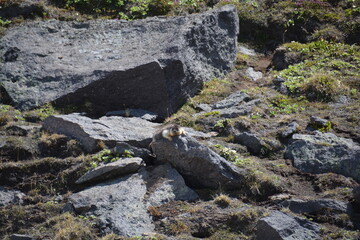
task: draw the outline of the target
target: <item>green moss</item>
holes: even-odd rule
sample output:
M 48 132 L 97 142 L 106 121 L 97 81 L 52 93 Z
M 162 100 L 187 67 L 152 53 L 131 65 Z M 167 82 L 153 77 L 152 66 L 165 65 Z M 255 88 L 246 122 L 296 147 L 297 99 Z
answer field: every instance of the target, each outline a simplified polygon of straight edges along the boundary
M 214 150 L 221 156 L 227 160 L 231 162 L 235 162 L 240 159 L 236 151 L 232 149 L 231 149 L 219 144 L 217 144 L 213 146 Z
M 92 168 L 96 168 L 98 165 L 98 163 L 107 163 L 114 162 L 120 160 L 121 157 L 132 157 L 132 155 L 130 151 L 123 151 L 125 152 L 121 154 L 119 153 L 114 153 L 112 150 L 108 149 L 104 149 L 92 157 L 93 162 L 90 162 L 90 164 Z
M 308 99 L 313 100 L 326 102 L 336 100 L 336 97 L 341 94 L 344 90 L 345 88 L 342 84 L 340 80 L 336 79 L 330 75 L 324 74 L 315 74 L 307 80 L 307 82 L 302 85 L 301 88 L 302 90 L 308 98 Z
M 300 112 L 305 110 L 305 106 L 306 102 L 305 100 L 301 98 L 299 99 L 291 98 L 287 96 L 280 94 L 270 98 L 269 101 L 270 102 L 269 106 L 271 109 L 269 112 L 270 116 L 275 116 L 278 114 L 290 114 Z
M 220 115 L 220 112 L 218 111 L 210 111 L 212 112 L 207 112 L 201 115 L 205 117 L 214 116 Z
M 354 45 L 350 45 L 339 43 L 331 43 L 324 40 L 313 42 L 307 44 L 293 43 L 284 44 L 284 47 L 291 51 L 300 53 L 306 60 L 300 63 L 291 65 L 277 74 L 286 80 L 285 84 L 292 94 L 307 96 L 309 99 L 317 101 L 333 101 L 339 94 L 350 95 L 349 88 L 346 86 L 352 84 L 354 88 L 360 88 L 360 84 L 353 79 L 360 79 L 360 47 Z
M 48 117 L 59 113 L 50 103 L 48 104 L 46 104 L 36 109 L 24 112 L 23 115 L 26 120 L 33 121 L 42 121 L 46 119 Z

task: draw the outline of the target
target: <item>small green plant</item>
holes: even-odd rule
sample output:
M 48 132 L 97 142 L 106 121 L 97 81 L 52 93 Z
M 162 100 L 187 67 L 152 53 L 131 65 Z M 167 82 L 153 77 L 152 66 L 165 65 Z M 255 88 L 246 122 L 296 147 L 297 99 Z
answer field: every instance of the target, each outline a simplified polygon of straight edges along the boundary
M 0 16 L 0 27 L 4 27 L 10 24 L 12 22 L 9 20 L 3 20 Z
M 305 84 L 301 87 L 303 92 L 304 92 L 309 100 L 313 100 L 326 102 L 330 101 L 335 100 L 338 95 L 343 91 L 345 87 L 342 85 L 341 81 L 327 74 L 317 74 L 309 78 Z
M 218 111 L 210 111 L 212 112 L 207 112 L 201 115 L 205 117 L 212 116 L 220 115 L 220 112 Z
M 217 144 L 213 146 L 220 156 L 221 156 L 227 160 L 231 162 L 236 162 L 239 158 L 236 151 L 232 149 L 222 146 L 224 145 Z
M 98 165 L 98 163 L 107 163 L 114 162 L 120 159 L 121 155 L 117 153 L 113 153 L 110 149 L 104 149 L 102 150 L 91 159 L 93 160 L 90 164 L 92 168 L 96 168 Z
M 311 124 L 311 128 L 312 126 L 313 128 L 322 132 L 330 132 L 328 131 L 332 130 L 333 127 L 331 122 L 329 121 L 328 121 L 324 124 L 326 125 L 320 125 L 313 123 L 315 124 Z
M 290 114 L 300 112 L 306 109 L 302 106 L 304 105 L 304 101 L 302 98 L 298 99 L 293 99 L 284 95 L 279 94 L 269 99 L 270 104 L 269 107 L 273 110 L 270 110 L 270 116 L 274 116 L 278 114 Z
M 218 120 L 215 124 L 214 127 L 222 129 L 226 128 L 230 123 L 231 122 L 230 119 L 220 119 L 222 120 Z

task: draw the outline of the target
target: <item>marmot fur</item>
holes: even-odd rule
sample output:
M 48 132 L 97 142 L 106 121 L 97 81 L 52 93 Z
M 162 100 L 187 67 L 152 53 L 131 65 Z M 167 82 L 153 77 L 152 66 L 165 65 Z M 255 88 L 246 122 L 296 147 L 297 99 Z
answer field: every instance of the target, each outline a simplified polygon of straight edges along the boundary
M 181 127 L 175 124 L 171 125 L 169 125 L 164 127 L 155 133 L 153 137 L 153 142 L 157 140 L 160 140 L 164 138 L 170 141 L 172 141 L 172 137 L 177 136 L 184 135 L 186 134 L 185 130 Z

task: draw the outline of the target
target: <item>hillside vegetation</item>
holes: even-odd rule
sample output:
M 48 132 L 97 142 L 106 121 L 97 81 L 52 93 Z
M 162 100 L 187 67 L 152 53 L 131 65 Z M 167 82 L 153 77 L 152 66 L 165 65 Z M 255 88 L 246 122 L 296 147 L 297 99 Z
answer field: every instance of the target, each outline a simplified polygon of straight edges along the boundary
M 204 83 L 202 91 L 188 101 L 177 113 L 165 120 L 165 123 L 173 123 L 215 135 L 211 139 L 202 142 L 231 163 L 248 171 L 245 181 L 246 191 L 242 192 L 218 190 L 196 189 L 201 199 L 193 203 L 178 201 L 155 207 L 150 206 L 148 210 L 156 226 L 156 234 L 129 238 L 113 234 L 101 235 L 95 217 L 78 215 L 63 211 L 66 201 L 70 194 L 82 188 L 74 183 L 85 172 L 102 164 L 113 162 L 122 157 L 132 157 L 128 151 L 124 156 L 114 154 L 103 144 L 99 144 L 100 152 L 93 154 L 86 153 L 79 142 L 59 134 L 51 134 L 41 129 L 41 123 L 48 117 L 55 114 L 72 112 L 72 109 L 58 109 L 50 104 L 29 111 L 20 111 L 11 106 L 0 86 L 0 138 L 6 137 L 6 147 L 1 146 L 0 167 L 0 185 L 26 193 L 22 204 L 0 206 L 0 239 L 9 239 L 13 233 L 27 234 L 40 239 L 167 239 L 168 235 L 176 239 L 191 239 L 196 237 L 210 239 L 256 239 L 256 222 L 261 218 L 268 216 L 270 210 L 279 209 L 320 225 L 320 239 L 360 239 L 360 201 L 355 189 L 359 187 L 359 180 L 331 172 L 318 174 L 306 173 L 294 167 L 292 161 L 284 157 L 285 150 L 291 142 L 289 135 L 283 134 L 293 122 L 297 123 L 292 133 L 313 135 L 315 131 L 334 134 L 339 137 L 350 139 L 356 144 L 360 144 L 360 0 L 246 0 L 242 1 L 228 0 L 177 0 L 173 1 L 163 0 L 42 0 L 38 1 L 0 0 L 0 30 L 3 35 L 7 29 L 27 21 L 55 19 L 64 20 L 114 19 L 133 20 L 162 15 L 171 16 L 195 13 L 228 4 L 234 4 L 238 11 L 240 22 L 239 46 L 253 51 L 249 53 L 238 51 L 234 69 L 229 74 Z M 335 210 L 321 209 L 314 213 L 292 213 L 289 207 L 279 207 L 279 202 L 291 197 L 310 200 L 329 199 L 350 203 L 355 212 L 351 215 Z M 237 91 L 248 95 L 250 100 L 258 100 L 249 113 L 234 117 L 223 117 L 218 110 L 205 111 L 204 106 L 212 106 Z M 255 135 L 260 146 L 257 150 L 240 143 L 239 133 L 248 132 Z M 256 82 L 244 73 L 250 67 L 263 74 Z M 22 134 L 14 125 L 25 125 L 29 127 L 28 134 Z M 329 147 L 325 141 L 322 146 Z

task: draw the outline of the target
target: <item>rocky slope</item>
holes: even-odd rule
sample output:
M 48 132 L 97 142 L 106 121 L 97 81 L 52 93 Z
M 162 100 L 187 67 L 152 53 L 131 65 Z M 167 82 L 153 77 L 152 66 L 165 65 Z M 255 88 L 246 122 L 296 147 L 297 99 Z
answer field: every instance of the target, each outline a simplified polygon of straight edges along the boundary
M 0 239 L 7 239 L 258 239 L 360 239 L 360 119 L 360 75 L 360 50 L 358 46 L 321 40 L 305 43 L 295 42 L 284 44 L 269 54 L 269 48 L 262 45 L 259 49 L 243 42 L 230 54 L 236 55 L 235 65 L 229 73 L 204 83 L 202 91 L 190 99 L 174 114 L 161 123 L 157 113 L 142 109 L 128 108 L 113 109 L 104 116 L 90 118 L 83 113 L 73 113 L 80 108 L 69 105 L 57 108 L 50 104 L 32 110 L 20 111 L 7 103 L 11 102 L 8 94 L 1 92 L 0 118 Z M 161 139 L 151 143 L 153 134 L 163 126 L 174 122 L 184 127 L 187 134 L 173 137 L 171 141 Z M 244 8 L 257 11 L 266 5 L 254 1 L 238 7 L 240 19 L 250 21 L 249 15 L 244 15 Z M 259 29 L 266 30 L 265 25 L 260 28 L 245 29 L 250 37 L 256 37 Z M 287 29 L 286 37 L 291 38 L 300 24 Z M 96 102 L 79 109 L 88 111 Z M 320 24 L 324 19 L 311 20 Z M 338 8 L 345 8 L 339 1 Z M 201 43 L 208 43 L 206 39 L 201 39 Z M 266 21 L 270 21 L 273 16 L 269 15 Z M 8 61 L 11 54 L 5 54 Z M 252 26 L 259 26 L 259 21 Z

